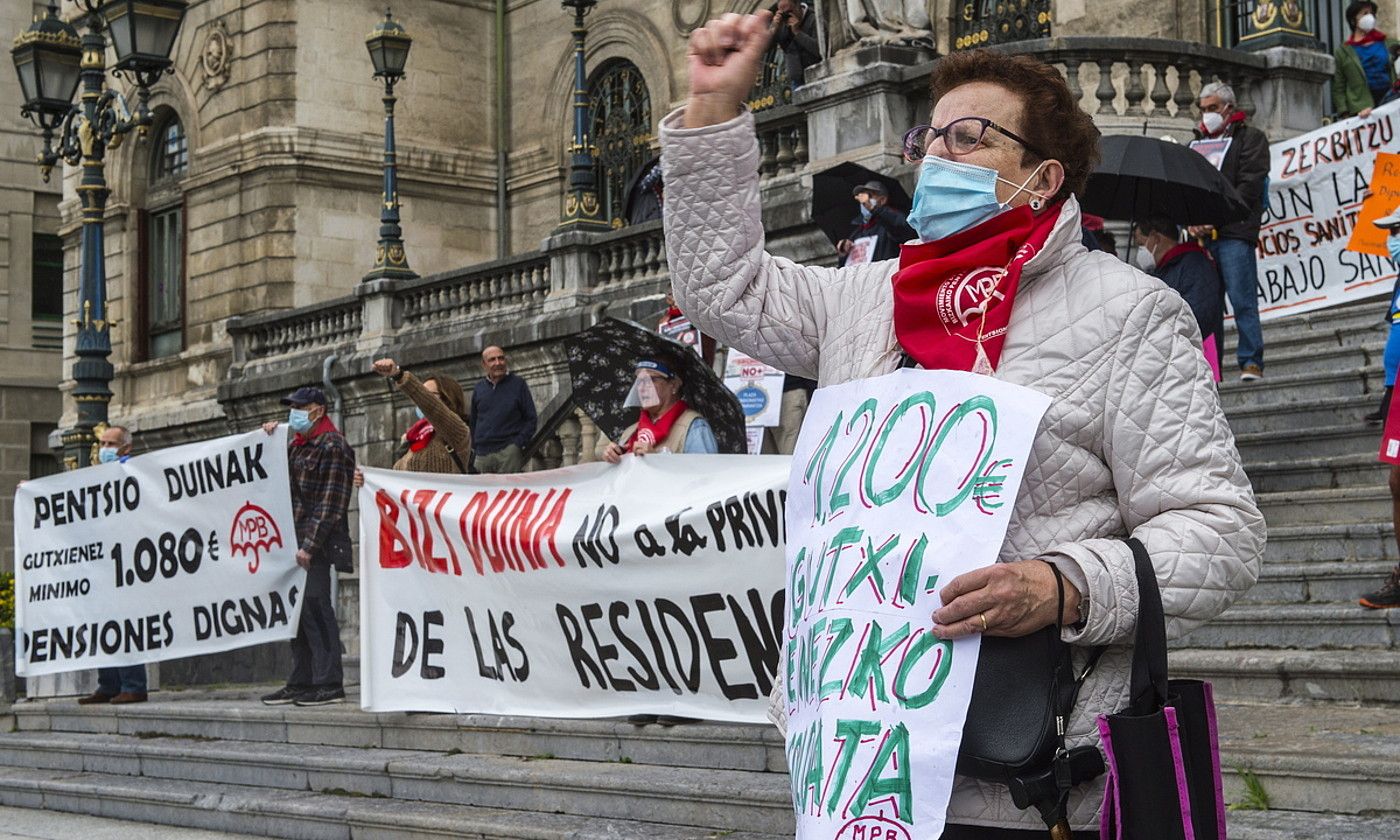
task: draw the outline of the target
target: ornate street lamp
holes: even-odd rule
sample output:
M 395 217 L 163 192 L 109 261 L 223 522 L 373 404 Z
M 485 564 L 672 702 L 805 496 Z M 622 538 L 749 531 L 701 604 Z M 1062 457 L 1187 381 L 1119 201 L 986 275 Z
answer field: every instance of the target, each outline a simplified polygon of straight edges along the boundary
M 383 101 L 385 108 L 384 180 L 381 211 L 381 223 L 374 267 L 363 279 L 369 281 L 384 278 L 411 279 L 419 276 L 409 268 L 403 241 L 400 220 L 394 124 L 395 86 L 403 77 L 412 39 L 386 8 L 384 20 L 380 21 L 365 41 L 374 66 L 374 78 L 383 80 L 385 87 Z
M 561 5 L 566 10 L 572 10 L 574 17 L 575 84 L 574 95 L 574 131 L 570 148 L 571 160 L 569 183 L 560 230 L 571 229 L 606 231 L 612 228 L 602 216 L 596 185 L 594 154 L 589 133 L 589 99 L 584 52 L 586 31 L 584 20 L 599 0 L 562 0 Z
M 85 15 L 87 31 L 78 39 L 76 29 L 58 18 L 56 3 L 49 3 L 47 14 L 15 39 L 12 53 L 25 99 L 20 111 L 40 128 L 44 144 L 38 160 L 45 182 L 59 161 L 82 167 L 78 192 L 82 215 L 77 333 L 72 374 L 78 423 L 62 434 L 65 464 L 69 469 L 95 462 L 94 427 L 107 423 L 113 368 L 109 361 L 111 320 L 107 320 L 104 251 L 104 214 L 108 193 L 104 168 L 106 152 L 119 146 L 125 135 L 135 130 L 143 137 L 152 120 L 148 105 L 150 85 L 172 68 L 170 53 L 188 4 L 181 0 L 77 0 Z M 105 56 L 109 26 L 118 60 L 113 72 L 131 75 L 137 86 L 138 102 L 134 114 L 122 94 L 106 86 Z M 71 102 L 78 80 L 82 87 L 79 103 Z

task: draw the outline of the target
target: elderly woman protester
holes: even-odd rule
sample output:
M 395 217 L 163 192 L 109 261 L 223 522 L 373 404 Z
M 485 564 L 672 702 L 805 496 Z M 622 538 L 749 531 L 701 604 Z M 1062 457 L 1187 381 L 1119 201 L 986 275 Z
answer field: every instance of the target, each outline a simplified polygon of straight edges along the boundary
M 415 405 L 416 422 L 411 425 L 404 436 L 405 450 L 392 466 L 392 470 L 436 473 L 465 474 L 468 470 L 468 461 L 471 451 L 471 433 L 465 418 L 467 410 L 465 395 L 459 383 L 452 377 L 437 373 L 429 373 L 421 381 L 389 357 L 373 362 L 374 371 L 395 384 Z M 355 487 L 363 486 L 363 472 L 357 467 L 354 479 Z
M 1108 254 L 1087 251 L 1081 243 L 1079 193 L 1096 159 L 1097 130 L 1054 69 L 1030 59 L 983 51 L 953 53 L 933 65 L 931 123 L 908 132 L 905 155 L 921 162 L 910 223 L 923 241 L 904 246 L 899 260 L 839 269 L 805 266 L 766 253 L 757 175 L 760 155 L 752 117 L 741 108 L 766 43 L 765 17 L 730 15 L 692 32 L 689 55 L 690 89 L 686 106 L 662 120 L 661 139 L 668 198 L 664 210 L 668 261 L 677 300 L 702 330 L 770 364 L 828 385 L 890 373 L 904 364 L 981 372 L 1046 394 L 1053 400 L 1037 432 L 999 562 L 949 581 L 930 620 L 934 634 L 951 639 L 978 632 L 1015 638 L 1060 623 L 1064 640 L 1080 650 L 1108 646 L 1082 690 L 1070 722 L 1069 745 L 1097 744 L 1095 717 L 1126 705 L 1138 598 L 1129 535 L 1143 541 L 1157 570 L 1170 635 L 1179 636 L 1224 611 L 1257 577 L 1266 529 L 1211 381 L 1195 320 L 1180 295 Z M 944 838 L 1045 836 L 1038 816 L 1015 808 L 1005 787 L 957 777 Z M 1102 778 L 1073 790 L 1068 807 L 1076 836 L 1095 837 Z M 959 292 L 975 295 L 972 311 L 938 305 Z M 949 288 L 971 273 L 996 279 L 970 288 Z M 1054 565 L 1068 584 L 1059 616 Z
M 719 448 L 709 422 L 682 399 L 683 383 L 676 360 L 663 356 L 641 360 L 637 363 L 634 384 L 624 403 L 624 408 L 639 407 L 638 422 L 624 429 L 619 443 L 600 438 L 594 453 L 598 459 L 614 464 L 620 463 L 622 456 L 629 453 L 641 456 L 655 452 L 666 452 L 682 454 L 715 454 Z

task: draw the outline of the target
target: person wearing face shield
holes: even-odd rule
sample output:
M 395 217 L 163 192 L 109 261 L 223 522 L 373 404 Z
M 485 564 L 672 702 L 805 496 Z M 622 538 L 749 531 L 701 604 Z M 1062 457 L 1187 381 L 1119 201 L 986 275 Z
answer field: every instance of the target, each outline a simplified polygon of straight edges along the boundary
M 1357 116 L 1368 117 L 1374 107 L 1380 105 L 1391 91 L 1397 77 L 1393 56 L 1400 43 L 1377 28 L 1377 4 L 1368 0 L 1357 0 L 1346 7 L 1345 16 L 1352 33 L 1334 52 L 1335 69 L 1332 84 L 1333 110 L 1341 117 Z
M 618 443 L 601 438 L 594 452 L 598 459 L 617 465 L 625 454 L 641 456 L 653 453 L 714 454 L 718 452 L 718 445 L 708 421 L 688 405 L 681 396 L 684 384 L 675 361 L 664 357 L 643 359 L 637 363 L 634 384 L 624 403 L 624 408 L 639 408 L 638 422 L 625 429 Z
M 327 413 L 327 400 L 320 388 L 300 387 L 281 400 L 288 409 L 287 424 L 292 434 L 288 442 L 289 479 L 297 543 L 296 561 L 307 573 L 297 634 L 292 641 L 292 673 L 284 687 L 262 697 L 263 704 L 311 706 L 344 702 L 341 640 L 331 595 L 331 570 L 353 571 L 348 519 L 355 462 L 354 452 Z M 265 432 L 272 434 L 279 424 L 275 420 L 262 425 Z
M 1224 287 L 1215 265 L 1205 250 L 1194 241 L 1181 242 L 1181 231 L 1176 224 L 1164 218 L 1150 218 L 1136 223 L 1132 235 L 1136 246 L 1135 263 L 1139 269 L 1160 279 L 1186 301 L 1194 316 L 1202 339 L 1203 349 L 1216 381 L 1220 381 L 1220 350 L 1223 344 Z
M 1035 438 L 998 562 L 943 583 L 941 605 L 912 619 L 938 639 L 972 635 L 1022 637 L 1052 627 L 1082 660 L 1096 646 L 1106 649 L 1084 681 L 1066 729 L 1067 748 L 1099 747 L 1097 717 L 1118 710 L 1128 694 L 1138 602 L 1136 567 L 1126 536 L 1144 543 L 1159 581 L 1169 637 L 1177 637 L 1220 614 L 1251 586 L 1259 573 L 1266 530 L 1201 352 L 1197 323 L 1182 296 L 1111 255 L 1084 248 L 1078 200 L 1097 159 L 1098 131 L 1057 70 L 1030 57 L 967 49 L 940 57 L 931 69 L 932 114 L 905 136 L 905 157 L 919 168 L 909 223 L 922 241 L 903 245 L 898 260 L 838 268 L 800 264 L 766 252 L 758 176 L 760 156 L 753 116 L 742 108 L 767 44 L 766 15 L 729 14 L 691 32 L 688 93 L 685 105 L 662 120 L 659 131 L 667 195 L 664 211 L 667 256 L 676 300 L 704 332 L 768 364 L 833 385 L 889 374 L 903 365 L 980 373 L 1042 392 L 1052 400 Z M 1046 837 L 1039 814 L 1017 809 L 1005 784 L 956 774 L 943 840 Z M 1071 787 L 1066 817 L 1075 838 L 1097 837 L 1103 777 Z M 769 712 L 776 725 L 786 729 L 786 677 L 779 673 Z M 1035 698 L 1005 697 L 1005 703 L 1036 702 Z

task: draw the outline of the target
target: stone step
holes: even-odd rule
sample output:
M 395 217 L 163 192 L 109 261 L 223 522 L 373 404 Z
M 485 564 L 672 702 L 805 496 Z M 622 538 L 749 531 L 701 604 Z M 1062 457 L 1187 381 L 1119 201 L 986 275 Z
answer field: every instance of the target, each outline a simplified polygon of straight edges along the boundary
M 725 837 L 729 840 L 776 840 L 792 832 L 779 835 L 708 830 L 647 822 L 600 819 L 557 814 L 549 810 L 535 812 L 456 806 L 332 792 L 318 792 L 160 779 L 0 766 L 0 804 L 86 814 L 193 828 L 302 840 L 445 840 L 464 837 L 521 840 L 688 840 Z
M 1353 420 L 1344 423 L 1240 433 L 1236 435 L 1236 445 L 1247 470 L 1252 477 L 1254 465 L 1268 463 L 1289 455 L 1310 458 L 1324 458 L 1348 455 L 1369 455 L 1374 460 L 1379 448 L 1382 427 L 1365 423 L 1361 419 L 1367 411 L 1356 411 Z
M 1350 707 L 1338 704 L 1280 704 L 1217 703 L 1226 801 L 1241 802 L 1244 788 L 1237 771 L 1242 767 L 1254 773 L 1275 807 L 1289 810 L 1355 814 L 1400 811 L 1400 708 L 1381 706 Z M 1383 836 L 1397 837 L 1398 828 Z
M 1386 308 L 1385 297 L 1372 297 L 1355 303 L 1269 321 L 1262 324 L 1267 361 L 1269 346 L 1282 345 L 1303 341 L 1323 342 L 1329 339 L 1335 342 L 1341 336 L 1385 326 L 1383 322 Z M 1232 324 L 1225 332 L 1225 347 L 1228 352 L 1227 358 L 1233 358 L 1237 342 L 1237 333 Z
M 1317 561 L 1384 561 L 1392 566 L 1399 558 L 1394 529 L 1388 518 L 1383 522 L 1339 524 L 1282 525 L 1269 521 L 1265 553 L 1266 564 L 1279 563 L 1303 563 Z
M 1393 561 L 1386 560 L 1289 563 L 1273 563 L 1266 560 L 1257 583 L 1241 598 L 1241 603 L 1272 604 L 1297 603 L 1328 603 L 1354 605 L 1360 596 L 1377 588 L 1384 581 L 1395 565 Z
M 1380 838 L 1393 837 L 1396 829 L 1396 819 L 1393 815 L 1369 816 L 1326 814 L 1273 809 L 1265 811 L 1234 811 L 1227 814 L 1228 837 L 1232 840 L 1351 840 L 1355 838 Z
M 258 742 L 64 733 L 13 733 L 0 736 L 0 766 L 165 780 L 172 785 L 194 782 L 301 791 L 346 791 L 348 795 L 529 812 L 560 812 L 573 816 L 661 823 L 720 831 L 747 830 L 781 835 L 794 829 L 785 775 L 631 763 L 626 757 L 616 762 L 562 760 L 547 755 L 530 758 L 484 754 L 375 749 Z
M 214 691 L 154 693 L 149 703 L 117 707 L 80 706 L 71 700 L 16 704 L 13 708 L 19 732 L 45 732 L 115 734 L 146 737 L 154 735 L 302 745 L 489 754 L 527 758 L 548 754 L 562 760 L 620 762 L 625 758 L 633 764 L 672 766 L 679 749 L 691 768 L 759 772 L 785 769 L 783 742 L 774 727 L 703 722 L 673 727 L 654 725 L 637 726 L 620 720 L 559 719 L 473 715 L 362 712 L 352 704 L 317 708 L 267 707 L 256 703 L 261 689 L 229 689 Z
M 1265 379 L 1287 375 L 1317 373 L 1382 363 L 1386 336 L 1385 330 L 1362 332 L 1355 343 L 1331 344 L 1315 339 L 1304 339 L 1281 348 L 1266 346 Z M 1222 387 L 1249 387 L 1247 383 L 1240 383 L 1236 377 L 1230 377 L 1221 383 Z
M 1297 436 L 1302 430 L 1325 426 L 1363 425 L 1363 417 L 1379 405 L 1379 392 L 1363 396 L 1315 397 L 1304 390 L 1297 393 L 1307 394 L 1306 398 L 1299 398 L 1297 394 L 1285 394 L 1286 401 L 1253 401 L 1237 405 L 1226 406 L 1225 411 L 1232 429 L 1237 436 L 1269 432 Z M 1379 432 L 1377 428 L 1375 441 L 1379 442 Z
M 1255 604 L 1242 602 L 1234 605 L 1212 621 L 1196 629 L 1172 644 L 1178 648 L 1277 648 L 1353 650 L 1366 648 L 1393 650 L 1400 648 L 1400 610 L 1369 610 L 1356 605 L 1336 604 Z
M 1388 486 L 1390 466 L 1377 460 L 1377 453 L 1340 455 L 1325 457 L 1305 457 L 1300 451 L 1295 458 L 1278 458 L 1282 453 L 1275 453 L 1278 459 L 1247 465 L 1247 473 L 1257 493 Z M 1294 448 L 1301 450 L 1303 445 Z
M 1319 524 L 1336 524 L 1340 525 L 1389 523 L 1392 518 L 1392 499 L 1387 485 L 1380 486 L 1317 490 L 1286 491 L 1256 494 L 1257 502 L 1269 526 Z
M 1273 375 L 1251 382 L 1222 382 L 1219 393 L 1221 404 L 1228 414 L 1234 409 L 1248 406 L 1273 405 L 1306 399 L 1311 400 L 1329 397 L 1351 397 L 1358 404 L 1365 404 L 1366 411 L 1371 410 L 1373 400 L 1378 401 L 1384 386 L 1384 368 L 1378 363 L 1366 365 L 1355 365 L 1318 372 Z
M 1347 703 L 1377 703 L 1400 704 L 1400 651 L 1388 650 L 1339 651 L 1287 650 L 1252 648 L 1225 650 L 1188 648 L 1170 651 L 1169 660 L 1172 675 L 1208 680 L 1213 684 L 1218 700 L 1241 701 L 1331 701 Z

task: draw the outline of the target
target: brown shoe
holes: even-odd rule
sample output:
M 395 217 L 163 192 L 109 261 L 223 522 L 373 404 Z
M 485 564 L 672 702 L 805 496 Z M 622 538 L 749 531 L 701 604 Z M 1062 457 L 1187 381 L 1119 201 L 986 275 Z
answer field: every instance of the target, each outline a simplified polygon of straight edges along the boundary
M 77 702 L 80 705 L 87 705 L 106 704 L 113 701 L 114 695 L 105 694 L 99 691 L 85 697 L 79 698 Z
M 147 692 L 123 692 L 110 699 L 110 704 L 121 704 L 142 703 L 147 701 Z

